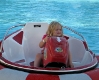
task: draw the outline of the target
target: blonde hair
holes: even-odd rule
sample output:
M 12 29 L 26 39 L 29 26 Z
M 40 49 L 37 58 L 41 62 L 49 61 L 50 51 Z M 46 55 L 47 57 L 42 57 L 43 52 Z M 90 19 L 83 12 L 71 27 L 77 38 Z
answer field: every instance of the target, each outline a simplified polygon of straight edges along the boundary
M 57 26 L 61 26 L 61 30 L 62 29 L 62 25 L 58 22 L 54 21 L 52 21 L 49 25 L 48 29 L 46 33 L 48 36 L 53 36 L 53 32 Z M 62 37 L 63 35 L 63 29 L 62 31 Z

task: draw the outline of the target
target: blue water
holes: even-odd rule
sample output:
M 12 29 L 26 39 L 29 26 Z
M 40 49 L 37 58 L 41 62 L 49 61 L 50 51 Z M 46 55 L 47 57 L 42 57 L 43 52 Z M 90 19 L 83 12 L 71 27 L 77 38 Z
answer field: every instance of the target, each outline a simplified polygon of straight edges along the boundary
M 58 21 L 65 26 L 68 26 L 81 33 L 85 38 L 88 43 L 89 47 L 94 53 L 99 54 L 99 0 L 76 0 L 76 3 L 75 0 L 0 0 L 0 39 L 2 39 L 7 28 L 8 29 L 10 27 L 19 23 L 34 22 L 47 22 L 49 23 L 54 20 Z

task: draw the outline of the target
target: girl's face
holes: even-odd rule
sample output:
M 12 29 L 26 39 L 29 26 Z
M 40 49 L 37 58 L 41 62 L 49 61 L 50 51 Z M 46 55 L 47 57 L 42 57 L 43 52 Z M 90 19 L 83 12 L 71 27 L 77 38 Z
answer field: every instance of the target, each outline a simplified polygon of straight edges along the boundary
M 59 37 L 62 36 L 62 27 L 61 26 L 57 26 L 53 31 L 53 36 Z

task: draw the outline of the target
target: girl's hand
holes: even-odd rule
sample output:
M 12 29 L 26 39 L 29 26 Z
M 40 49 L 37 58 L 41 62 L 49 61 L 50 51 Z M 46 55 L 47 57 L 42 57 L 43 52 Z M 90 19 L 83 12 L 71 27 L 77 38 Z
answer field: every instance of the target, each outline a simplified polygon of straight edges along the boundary
M 46 43 L 48 39 L 48 36 L 47 36 L 43 39 Z
M 45 45 L 48 39 L 48 36 L 47 36 L 42 40 L 40 41 L 39 46 L 41 48 L 43 48 Z

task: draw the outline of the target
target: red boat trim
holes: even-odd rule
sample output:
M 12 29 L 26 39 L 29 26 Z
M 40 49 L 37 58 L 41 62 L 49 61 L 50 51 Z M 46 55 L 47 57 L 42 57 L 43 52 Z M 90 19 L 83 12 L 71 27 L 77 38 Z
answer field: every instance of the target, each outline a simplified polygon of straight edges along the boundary
M 58 74 L 68 74 L 75 73 L 79 73 L 92 69 L 96 67 L 98 62 L 96 58 L 95 57 L 92 63 L 85 66 L 74 68 L 67 68 L 63 70 L 62 70 L 59 68 L 53 69 L 55 68 L 51 69 L 53 68 L 37 68 L 29 66 L 19 65 L 21 64 L 16 64 L 7 60 L 2 57 L 0 57 L 0 63 L 4 66 L 8 68 L 9 68 L 13 69 L 27 72 L 31 73 L 35 73 L 48 74 L 55 74 L 53 75 Z
M 21 32 L 17 34 L 17 35 L 13 37 L 14 40 L 20 44 L 22 44 L 23 36 L 23 31 L 21 31 Z
M 4 66 L 0 65 L 0 70 L 5 68 L 4 67 Z
M 57 75 L 51 75 L 39 74 L 29 74 L 26 79 L 27 80 L 60 80 L 59 76 Z M 39 75 L 39 76 L 38 77 L 38 75 Z
M 85 47 L 86 50 L 88 50 L 88 46 L 86 42 L 84 40 L 83 43 Z
M 15 62 L 16 63 L 21 63 L 26 61 L 23 59 L 20 60 Z
M 98 80 L 99 78 L 99 69 L 93 69 L 95 70 L 91 70 L 85 73 L 87 74 L 87 75 L 91 77 L 92 80 Z
M 5 39 L 9 38 L 9 36 L 10 36 L 17 32 L 21 30 L 20 28 L 19 30 L 17 30 L 14 32 L 6 36 L 4 40 L 7 40 Z

